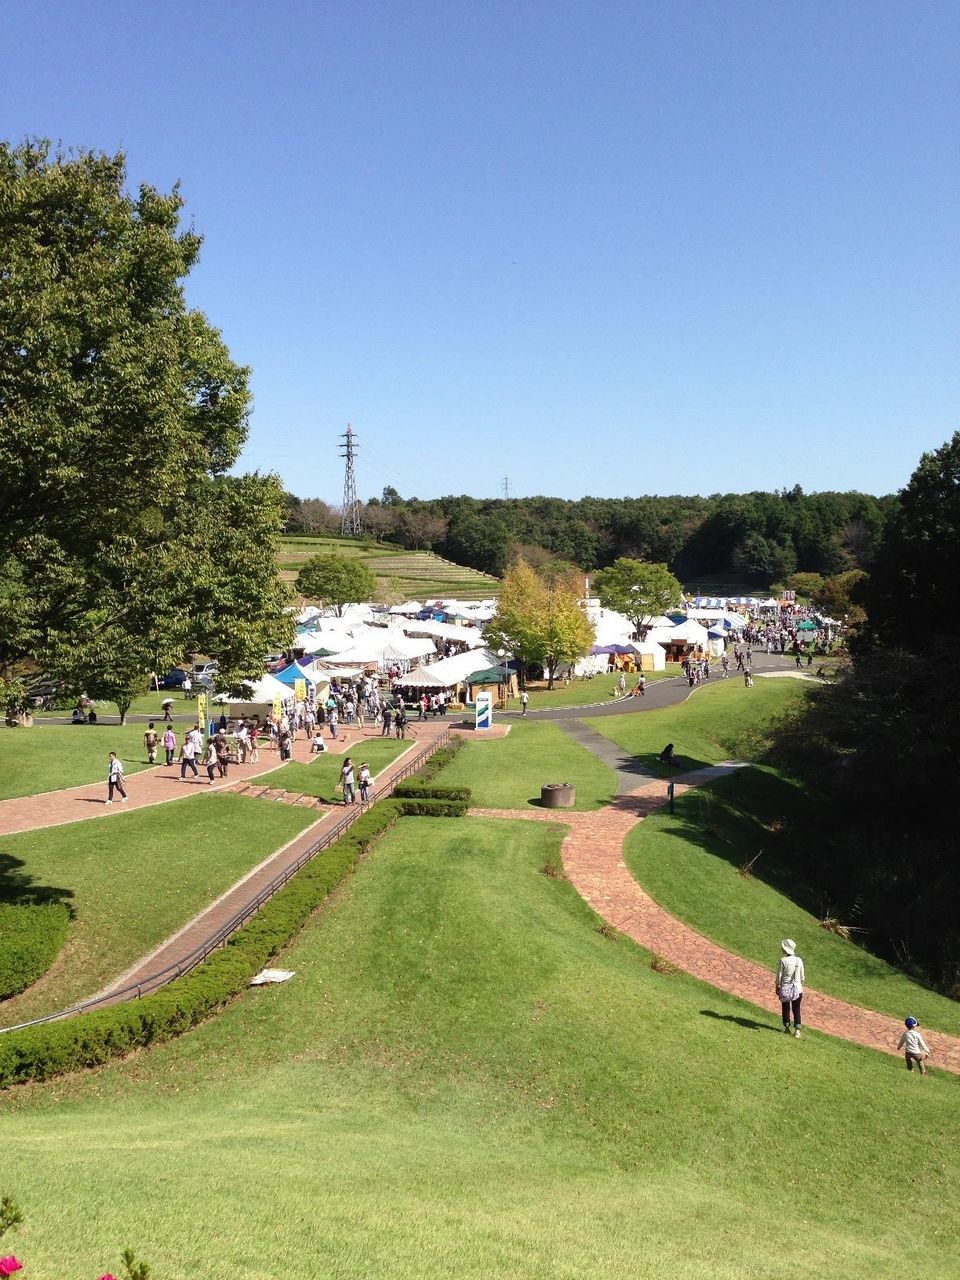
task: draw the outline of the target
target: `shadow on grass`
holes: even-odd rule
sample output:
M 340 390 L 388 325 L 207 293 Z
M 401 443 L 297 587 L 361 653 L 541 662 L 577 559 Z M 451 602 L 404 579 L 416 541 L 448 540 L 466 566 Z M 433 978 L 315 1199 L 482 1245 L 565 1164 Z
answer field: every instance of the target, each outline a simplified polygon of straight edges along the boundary
M 746 1017 L 733 1015 L 722 1015 L 712 1010 L 705 1009 L 700 1011 L 701 1016 L 709 1017 L 715 1020 L 732 1023 L 744 1029 L 759 1031 L 769 1031 L 781 1035 L 783 1030 L 768 1023 L 762 1023 Z
M 659 753 L 644 753 L 633 757 L 636 766 L 630 768 L 630 772 L 649 773 L 658 778 L 667 780 L 682 778 L 685 773 L 692 772 L 711 766 L 714 762 L 700 759 L 694 756 L 678 754 L 674 756 L 674 762 L 670 765 L 660 762 Z
M 31 904 L 60 903 L 66 905 L 73 919 L 74 911 L 71 901 L 75 895 L 71 889 L 36 884 L 32 878 L 22 870 L 26 863 L 12 855 L 0 852 L 0 903 L 14 906 Z

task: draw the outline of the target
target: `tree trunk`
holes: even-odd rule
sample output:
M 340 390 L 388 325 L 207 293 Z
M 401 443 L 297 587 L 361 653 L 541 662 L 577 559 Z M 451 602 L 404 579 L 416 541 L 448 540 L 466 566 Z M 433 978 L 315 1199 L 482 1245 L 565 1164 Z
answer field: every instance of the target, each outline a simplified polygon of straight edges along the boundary
M 548 691 L 553 690 L 554 686 L 554 681 L 556 666 L 559 664 L 548 663 Z
M 131 703 L 130 701 L 118 701 L 117 704 L 120 716 L 120 725 L 126 725 L 126 719 Z

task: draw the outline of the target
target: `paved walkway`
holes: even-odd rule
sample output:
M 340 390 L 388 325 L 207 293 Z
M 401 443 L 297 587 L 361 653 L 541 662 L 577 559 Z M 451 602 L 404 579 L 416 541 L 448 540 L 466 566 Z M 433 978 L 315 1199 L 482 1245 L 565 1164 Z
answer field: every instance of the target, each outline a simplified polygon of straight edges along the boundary
M 737 956 L 704 937 L 662 909 L 640 886 L 625 866 L 623 848 L 627 834 L 638 821 L 667 802 L 667 781 L 651 780 L 618 797 L 605 810 L 586 812 L 535 809 L 513 810 L 471 809 L 472 816 L 555 822 L 568 827 L 562 848 L 563 865 L 570 882 L 599 916 L 645 948 L 714 987 L 763 1009 L 767 1024 L 779 1025 L 779 1005 L 774 992 L 774 970 Z M 894 1055 L 903 1026 L 898 1019 L 860 1008 L 806 986 L 803 1005 L 804 1018 L 815 1030 Z M 933 1054 L 934 1066 L 960 1075 L 960 1038 L 924 1029 L 924 1036 Z M 676 795 L 730 773 L 738 765 L 726 764 L 688 773 L 675 780 Z
M 160 765 L 131 774 L 126 781 L 129 802 L 123 805 L 117 795 L 112 806 L 106 806 L 107 790 L 106 781 L 0 801 L 0 836 L 95 818 L 104 818 L 142 808 L 173 801 L 198 792 L 214 792 L 234 789 L 239 782 L 250 781 L 282 766 L 277 751 L 271 747 L 261 746 L 257 764 L 230 765 L 227 779 L 217 779 L 211 787 L 202 767 L 197 779 L 190 773 L 181 781 L 179 763 L 171 766 Z M 339 739 L 324 738 L 329 752 L 336 754 L 350 753 L 361 755 L 363 743 L 380 737 L 380 730 L 370 727 L 362 731 L 341 725 Z M 433 720 L 409 726 L 407 741 L 412 745 L 432 740 L 446 728 L 458 728 L 457 721 Z M 305 764 L 317 757 L 310 756 L 309 741 L 303 738 L 294 743 L 293 759 Z

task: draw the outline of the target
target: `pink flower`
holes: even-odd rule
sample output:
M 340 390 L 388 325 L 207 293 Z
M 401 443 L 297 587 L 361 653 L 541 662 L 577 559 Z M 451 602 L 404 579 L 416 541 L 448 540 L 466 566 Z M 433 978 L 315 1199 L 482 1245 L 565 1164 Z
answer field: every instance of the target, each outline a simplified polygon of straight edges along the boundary
M 0 1259 L 0 1276 L 6 1277 L 11 1275 L 22 1268 L 22 1264 L 16 1257 L 11 1255 Z
M 99 1280 L 116 1280 L 116 1277 L 109 1273 L 107 1273 L 102 1276 L 97 1279 Z

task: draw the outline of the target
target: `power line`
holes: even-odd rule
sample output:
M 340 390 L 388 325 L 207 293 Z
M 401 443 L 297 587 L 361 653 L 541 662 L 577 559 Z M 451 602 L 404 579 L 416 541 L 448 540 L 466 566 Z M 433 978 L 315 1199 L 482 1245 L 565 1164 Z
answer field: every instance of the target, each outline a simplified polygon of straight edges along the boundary
M 354 464 L 355 452 L 359 447 L 358 438 L 348 422 L 346 431 L 338 438 L 341 442 L 340 455 L 345 461 L 344 484 L 341 517 L 341 534 L 345 536 L 359 537 L 361 533 L 360 505 L 357 496 Z

